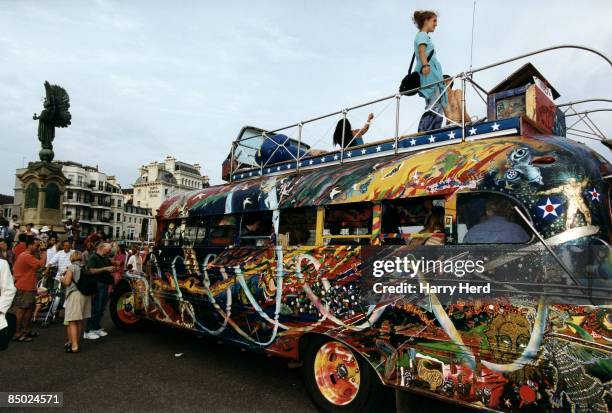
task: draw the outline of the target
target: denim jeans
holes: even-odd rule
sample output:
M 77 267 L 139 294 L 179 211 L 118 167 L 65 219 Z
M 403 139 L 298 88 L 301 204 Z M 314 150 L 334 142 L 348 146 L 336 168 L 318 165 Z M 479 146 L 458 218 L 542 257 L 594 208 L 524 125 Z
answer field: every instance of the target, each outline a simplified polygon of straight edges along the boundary
M 103 317 L 104 312 L 108 299 L 108 285 L 98 282 L 98 288 L 96 293 L 92 299 L 92 308 L 91 317 L 87 320 L 86 331 L 87 332 L 93 331 L 101 329 L 100 323 Z

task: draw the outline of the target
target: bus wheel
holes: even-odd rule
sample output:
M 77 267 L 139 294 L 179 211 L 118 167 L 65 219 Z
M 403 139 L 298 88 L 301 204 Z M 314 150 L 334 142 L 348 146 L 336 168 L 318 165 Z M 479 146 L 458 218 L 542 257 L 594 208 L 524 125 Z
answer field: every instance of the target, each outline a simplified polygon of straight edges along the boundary
M 320 339 L 311 341 L 305 348 L 303 368 L 306 384 L 311 398 L 320 410 L 327 412 L 361 412 L 380 411 L 381 406 L 385 403 L 385 396 L 389 394 L 387 389 L 383 386 L 372 368 L 364 359 L 343 343 L 327 339 Z
M 112 294 L 109 305 L 111 318 L 114 324 L 119 328 L 123 330 L 134 330 L 140 325 L 142 320 L 141 317 L 134 312 L 134 298 L 132 290 L 128 282 L 120 282 Z

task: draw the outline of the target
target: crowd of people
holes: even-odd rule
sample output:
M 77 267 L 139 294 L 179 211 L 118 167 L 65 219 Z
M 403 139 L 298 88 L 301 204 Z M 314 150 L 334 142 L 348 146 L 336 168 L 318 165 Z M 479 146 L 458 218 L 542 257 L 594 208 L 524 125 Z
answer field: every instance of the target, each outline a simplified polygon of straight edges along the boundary
M 33 328 L 43 308 L 49 305 L 49 292 L 61 292 L 63 304 L 58 310 L 57 318 L 62 319 L 66 328 L 67 340 L 63 346 L 66 353 L 78 353 L 82 339 L 96 340 L 109 334 L 100 326 L 110 294 L 126 270 L 141 271 L 150 258 L 148 245 L 142 248 L 136 243 L 128 251 L 124 243 L 112 240 L 104 232 L 94 231 L 81 241 L 75 234 L 77 230 L 74 222 L 67 222 L 65 232 L 68 238 L 61 242 L 53 227 L 36 228 L 28 223 L 23 229 L 14 215 L 11 221 L 0 219 L 0 350 L 6 350 L 10 342 L 17 343 L 30 343 L 41 334 Z M 85 272 L 95 280 L 96 287 L 94 292 L 84 291 L 79 281 Z

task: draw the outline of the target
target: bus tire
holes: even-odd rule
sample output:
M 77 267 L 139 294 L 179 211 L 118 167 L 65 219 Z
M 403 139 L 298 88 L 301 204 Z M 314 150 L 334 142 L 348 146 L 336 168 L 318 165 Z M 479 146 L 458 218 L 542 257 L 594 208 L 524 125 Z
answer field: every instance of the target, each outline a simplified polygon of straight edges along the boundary
M 321 412 L 377 412 L 386 411 L 382 407 L 390 402 L 391 391 L 382 384 L 373 368 L 369 365 L 365 359 L 348 346 L 340 342 L 326 338 L 317 338 L 309 341 L 304 348 L 303 359 L 303 371 L 305 383 L 310 397 Z
M 109 307 L 112 321 L 119 329 L 126 331 L 133 331 L 139 328 L 143 323 L 142 317 L 134 313 L 133 292 L 129 283 L 124 281 L 119 283 L 111 295 Z

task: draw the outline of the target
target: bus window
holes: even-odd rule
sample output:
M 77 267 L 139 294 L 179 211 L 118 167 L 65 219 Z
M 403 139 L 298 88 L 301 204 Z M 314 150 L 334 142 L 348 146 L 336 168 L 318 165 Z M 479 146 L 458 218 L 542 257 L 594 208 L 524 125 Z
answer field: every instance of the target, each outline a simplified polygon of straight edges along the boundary
M 410 245 L 444 245 L 444 198 L 413 198 L 382 201 L 381 237 L 384 245 L 390 245 L 405 244 L 407 240 Z
M 187 246 L 192 246 L 201 245 L 205 242 L 206 236 L 206 219 L 191 219 L 187 221 L 183 220 L 181 224 L 182 238 L 182 245 Z
M 457 201 L 457 228 L 458 242 L 465 244 L 514 244 L 527 243 L 531 239 L 529 228 L 514 209 L 516 203 L 506 196 L 494 193 L 473 193 L 469 194 L 459 194 Z
M 214 246 L 229 246 L 235 244 L 237 216 L 226 215 L 224 216 L 211 217 L 211 222 L 209 240 L 209 245 Z
M 288 235 L 288 245 L 315 245 L 316 219 L 316 208 L 298 208 L 296 209 L 292 209 L 282 210 L 280 213 L 279 234 Z
M 325 206 L 325 215 L 323 237 L 326 241 L 328 245 L 368 245 L 370 242 L 372 226 L 372 203 L 354 203 L 356 204 L 335 205 Z
M 206 242 L 208 222 L 208 218 L 198 218 L 200 219 L 190 220 L 189 222 L 190 226 L 197 229 L 195 236 L 191 245 L 196 246 L 205 246 Z
M 240 231 L 240 246 L 263 246 L 271 241 L 272 229 L 272 211 L 265 211 L 263 212 L 246 213 L 242 215 Z

